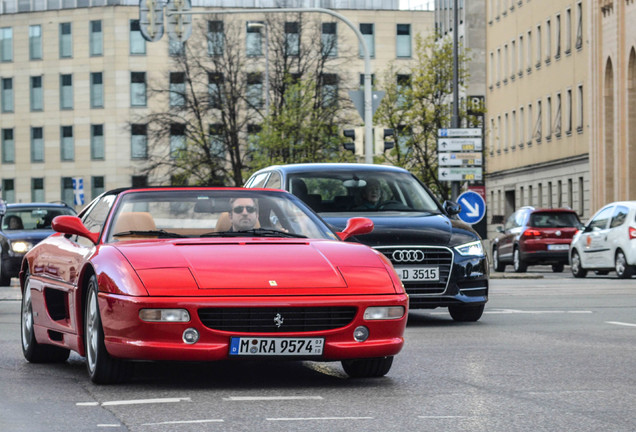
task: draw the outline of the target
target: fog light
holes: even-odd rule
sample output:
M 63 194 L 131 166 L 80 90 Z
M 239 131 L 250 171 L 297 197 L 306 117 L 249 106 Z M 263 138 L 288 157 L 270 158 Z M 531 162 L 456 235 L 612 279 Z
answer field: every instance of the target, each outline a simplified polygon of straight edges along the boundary
M 403 306 L 387 306 L 385 307 L 369 307 L 365 310 L 364 317 L 363 315 L 364 320 L 378 320 L 399 319 L 404 316 L 405 310 Z
M 184 331 L 182 339 L 187 344 L 192 344 L 196 343 L 199 339 L 199 333 L 196 329 L 192 328 L 189 328 Z
M 148 322 L 190 322 L 190 316 L 187 310 L 183 309 L 143 309 L 139 311 L 139 316 L 141 320 Z
M 355 340 L 359 342 L 363 342 L 368 339 L 369 335 L 369 331 L 367 327 L 363 326 L 359 326 L 354 330 L 354 334 L 353 335 Z

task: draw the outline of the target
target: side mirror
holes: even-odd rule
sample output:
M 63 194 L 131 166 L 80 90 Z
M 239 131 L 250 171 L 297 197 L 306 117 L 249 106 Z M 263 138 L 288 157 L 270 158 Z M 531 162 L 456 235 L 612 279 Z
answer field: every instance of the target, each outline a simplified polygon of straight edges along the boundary
M 66 215 L 54 217 L 52 224 L 52 229 L 60 233 L 74 235 L 78 235 L 89 239 L 95 244 L 97 244 L 99 237 L 99 233 L 90 232 L 83 224 L 79 217 Z
M 461 210 L 461 205 L 456 203 L 452 201 L 446 200 L 448 201 L 444 201 L 443 206 L 444 210 L 451 216 L 459 214 Z
M 368 234 L 373 230 L 374 226 L 373 222 L 369 218 L 359 217 L 349 219 L 345 228 L 342 232 L 338 232 L 337 234 L 343 241 L 353 236 L 358 235 Z

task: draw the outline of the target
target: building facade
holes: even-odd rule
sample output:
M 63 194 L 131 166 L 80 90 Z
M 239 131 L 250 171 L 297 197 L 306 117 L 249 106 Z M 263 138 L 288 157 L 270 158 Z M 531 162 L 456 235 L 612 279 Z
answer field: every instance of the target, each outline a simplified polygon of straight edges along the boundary
M 147 83 L 164 81 L 167 89 L 170 85 L 170 43 L 167 36 L 154 43 L 146 42 L 140 31 L 138 2 L 131 0 L 36 0 L 29 2 L 11 0 L 0 3 L 0 129 L 2 198 L 9 202 L 50 201 L 62 200 L 72 205 L 74 198 L 73 179 L 82 179 L 86 202 L 105 190 L 117 187 L 152 184 L 154 180 L 138 175 L 148 144 L 142 129 L 130 127 L 130 120 L 155 110 L 154 104 L 169 102 L 146 98 Z M 433 11 L 398 11 L 398 2 L 359 1 L 285 1 L 284 7 L 333 7 L 359 27 L 372 50 L 373 75 L 381 73 L 391 62 L 409 62 L 414 48 L 414 38 L 417 33 L 428 34 L 433 30 Z M 221 7 L 280 7 L 280 1 L 221 1 L 206 0 L 193 3 L 193 10 L 200 11 Z M 354 33 L 344 25 L 322 27 L 328 31 L 335 28 L 338 46 L 358 50 L 358 41 Z M 347 62 L 342 74 L 357 80 L 364 71 L 364 60 L 358 54 L 353 61 Z M 262 15 L 251 13 L 235 17 L 243 21 L 263 19 Z M 336 22 L 332 17 L 323 16 L 324 22 Z M 206 18 L 194 16 L 193 21 Z
M 590 176 L 590 140 L 594 137 L 592 110 L 593 100 L 591 71 L 592 43 L 590 36 L 590 2 L 577 0 L 487 0 L 487 79 L 485 151 L 489 233 L 494 235 L 496 226 L 516 209 L 523 206 L 548 207 L 567 207 L 575 209 L 583 221 L 590 216 L 592 194 Z

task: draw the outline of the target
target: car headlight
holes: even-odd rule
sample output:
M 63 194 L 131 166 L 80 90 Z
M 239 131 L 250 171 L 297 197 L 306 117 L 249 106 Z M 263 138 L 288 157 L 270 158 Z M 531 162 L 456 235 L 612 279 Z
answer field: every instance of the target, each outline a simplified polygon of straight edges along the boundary
M 23 254 L 29 251 L 33 246 L 33 244 L 29 242 L 23 241 L 17 241 L 11 243 L 11 250 L 15 253 L 19 254 Z
M 454 248 L 460 255 L 465 256 L 484 256 L 484 250 L 481 241 L 477 240 L 469 243 L 464 244 L 454 247 Z
M 399 319 L 403 317 L 406 309 L 402 306 L 376 306 L 374 307 L 367 307 L 364 313 L 363 320 L 384 320 Z

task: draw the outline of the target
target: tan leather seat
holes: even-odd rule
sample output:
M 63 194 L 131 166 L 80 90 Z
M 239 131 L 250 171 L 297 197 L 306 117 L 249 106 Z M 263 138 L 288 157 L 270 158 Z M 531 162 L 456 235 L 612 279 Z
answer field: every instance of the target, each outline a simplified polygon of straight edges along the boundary
M 119 214 L 113 232 L 114 234 L 129 231 L 152 231 L 156 230 L 156 225 L 151 214 L 147 212 L 127 212 Z

